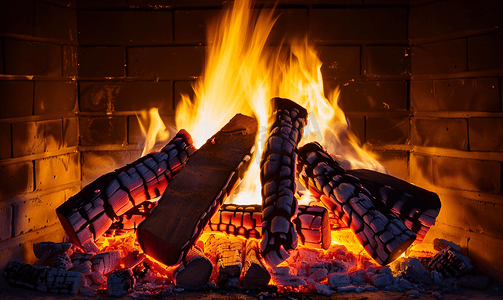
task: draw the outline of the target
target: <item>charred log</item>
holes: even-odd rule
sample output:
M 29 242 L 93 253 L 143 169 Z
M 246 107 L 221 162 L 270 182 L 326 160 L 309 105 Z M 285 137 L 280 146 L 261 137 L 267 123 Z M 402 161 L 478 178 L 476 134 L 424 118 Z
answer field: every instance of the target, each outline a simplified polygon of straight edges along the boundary
M 44 253 L 48 250 L 52 253 L 62 253 L 66 251 L 71 248 L 72 244 L 70 243 L 62 243 L 46 242 L 43 242 L 39 243 L 33 244 L 33 251 L 35 255 L 37 258 L 41 258 Z
M 473 267 L 470 262 L 469 258 L 449 247 L 444 249 L 438 253 L 432 258 L 428 264 L 428 267 L 432 270 L 434 270 L 442 274 L 445 278 L 452 277 L 459 277 L 471 271 Z
M 204 254 L 202 250 L 195 246 L 187 253 L 187 254 L 184 260 L 177 269 L 174 274 L 174 281 L 176 285 L 182 287 L 187 288 L 191 288 L 203 286 L 207 283 L 212 273 L 213 268 L 213 264 Z
M 356 235 L 359 241 L 372 258 L 382 265 L 386 265 L 401 255 L 415 239 L 415 234 L 406 227 L 404 223 L 388 210 L 384 215 L 374 204 L 373 197 L 362 185 L 358 178 L 349 174 L 317 143 L 309 143 L 299 149 L 299 153 L 297 169 L 298 180 L 309 189 L 314 196 L 322 201 L 328 209 L 333 211 L 337 217 L 347 224 Z
M 416 242 L 421 242 L 428 231 L 435 223 L 436 218 L 440 212 L 441 204 L 440 200 L 437 194 L 426 190 L 394 177 L 389 175 L 369 170 L 357 169 L 359 170 L 348 170 L 347 172 L 352 175 L 358 177 L 365 188 L 403 221 L 407 227 L 417 235 Z
M 11 261 L 5 268 L 3 274 L 7 283 L 14 286 L 45 292 L 63 294 L 73 294 L 78 293 L 80 289 L 84 286 L 85 279 L 82 273 L 62 269 L 33 266 L 23 262 Z
M 109 296 L 118 297 L 123 296 L 129 292 L 133 289 L 137 279 L 133 275 L 132 270 L 128 269 L 119 270 L 115 271 L 107 277 L 107 282 L 108 292 Z
M 180 173 L 169 185 L 152 215 L 139 225 L 137 234 L 138 240 L 145 253 L 166 264 L 171 265 L 181 262 L 213 215 L 243 177 L 251 162 L 258 125 L 254 118 L 238 114 L 194 154 Z
M 109 237 L 121 236 L 129 233 L 137 229 L 137 228 L 140 223 L 151 215 L 152 211 L 157 205 L 159 198 L 155 198 L 144 202 L 134 207 L 115 219 L 110 228 L 103 235 Z
M 214 215 L 205 229 L 206 231 L 223 232 L 232 235 L 247 238 L 253 238 L 260 239 L 262 234 L 262 209 L 260 205 L 248 205 L 224 204 L 216 214 Z M 327 249 L 330 245 L 330 222 L 326 208 L 319 206 L 305 206 L 301 205 L 298 209 L 299 213 L 293 221 L 301 244 L 313 248 L 320 248 Z
M 267 286 L 269 282 L 271 277 L 266 267 L 262 263 L 259 258 L 259 249 L 257 240 L 253 239 L 249 239 L 246 243 L 245 250 L 245 258 L 242 273 L 241 283 L 244 289 L 250 289 L 259 288 Z
M 160 196 L 164 191 L 169 183 L 180 171 L 190 155 L 195 151 L 191 137 L 185 130 L 181 130 L 160 152 L 149 154 L 130 164 L 100 177 L 87 186 L 56 209 L 57 214 L 66 232 L 73 243 L 82 248 L 86 248 L 86 245 L 93 245 L 93 241 L 97 240 L 103 233 L 109 229 L 115 219 L 134 207 L 147 200 Z M 91 251 L 96 249 L 84 249 Z
M 303 135 L 303 129 L 307 122 L 307 111 L 297 104 L 287 99 L 274 98 L 274 112 L 272 116 L 274 120 L 266 142 L 260 163 L 260 178 L 262 186 L 262 221 L 263 233 L 261 241 L 261 253 L 269 265 L 275 266 L 289 257 L 288 251 L 295 249 L 299 240 L 292 220 L 297 210 L 297 200 L 294 196 L 296 188 L 295 183 L 295 169 L 297 146 Z

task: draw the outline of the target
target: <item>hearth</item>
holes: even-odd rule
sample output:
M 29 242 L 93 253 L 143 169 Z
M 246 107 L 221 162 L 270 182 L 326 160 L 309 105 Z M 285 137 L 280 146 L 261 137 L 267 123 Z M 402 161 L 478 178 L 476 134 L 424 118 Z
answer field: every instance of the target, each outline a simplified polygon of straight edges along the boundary
M 73 266 L 89 267 L 96 285 L 113 272 L 117 283 L 150 282 L 153 291 L 160 274 L 186 288 L 199 270 L 216 285 L 237 282 L 252 289 L 270 283 L 282 292 L 352 292 L 359 278 L 370 287 L 401 285 L 396 272 L 403 271 L 405 281 L 428 286 L 451 276 L 463 277 L 471 271 L 502 283 L 502 229 L 499 217 L 502 210 L 502 147 L 498 133 L 503 129 L 501 84 L 503 73 L 502 2 L 487 0 L 483 6 L 467 1 L 429 0 L 323 1 L 260 1 L 253 6 L 250 31 L 270 26 L 271 34 L 253 39 L 242 31 L 243 45 L 266 45 L 267 60 L 254 51 L 228 52 L 230 69 L 219 74 L 233 88 L 226 89 L 217 76 L 209 76 L 226 49 L 215 52 L 220 28 L 206 26 L 224 18 L 222 1 L 149 1 L 136 0 L 101 2 L 83 0 L 3 2 L 0 6 L 0 90 L 5 107 L 0 114 L 0 216 L 0 269 L 13 260 L 47 265 L 54 255 L 32 252 L 34 243 L 72 241 L 68 253 L 117 251 L 127 244 L 111 272 L 96 272 L 92 256 Z M 179 250 L 168 259 L 158 255 L 159 239 L 174 239 L 165 231 L 157 229 L 171 207 L 156 201 L 194 152 L 238 113 L 258 118 L 257 141 L 249 156 L 287 142 L 300 151 L 284 162 L 277 174 L 252 170 L 260 163 L 249 160 L 251 178 L 236 188 L 244 173 L 240 168 L 228 189 L 214 186 L 208 201 L 217 199 L 224 190 L 228 201 L 208 212 L 196 232 L 187 231 L 183 239 L 170 241 Z M 267 109 L 256 103 L 281 102 L 275 96 L 288 98 L 299 104 L 296 115 L 305 107 L 308 120 L 286 126 L 306 133 L 304 140 L 277 140 L 278 136 L 265 137 L 271 129 L 283 132 L 284 121 L 292 116 L 288 107 L 277 125 L 265 122 Z M 172 174 L 150 186 L 151 180 L 142 177 L 142 190 L 119 181 L 98 187 L 89 184 L 101 176 L 138 160 L 150 171 L 166 165 Z M 274 185 L 290 176 L 301 181 L 286 187 L 294 198 L 283 204 L 291 210 L 278 212 L 275 202 L 264 200 L 283 196 L 266 191 L 263 199 L 247 202 L 249 186 Z M 402 224 L 393 233 L 398 245 L 385 241 L 391 230 L 381 231 L 383 243 L 375 246 L 361 228 L 377 226 L 354 213 L 363 207 L 392 224 Z M 161 152 L 144 156 L 145 136 L 160 137 L 152 127 L 162 120 L 170 137 L 157 142 L 153 149 L 177 150 L 176 156 L 160 159 Z M 316 75 L 317 61 L 309 50 L 315 49 L 322 63 L 320 77 L 313 76 L 302 94 L 291 89 L 302 72 Z M 79 191 L 105 195 L 104 189 L 114 189 L 105 201 L 84 199 L 77 207 L 68 204 Z M 344 178 L 340 182 L 321 178 L 314 170 L 317 165 L 330 166 L 324 171 Z M 43 272 L 23 264 L 7 267 L 8 272 Z M 339 193 L 357 191 L 344 202 L 334 200 L 334 190 L 340 185 Z M 328 103 L 303 101 L 324 90 Z M 328 111 L 332 133 L 325 134 L 323 114 Z M 157 107 L 158 119 L 148 118 L 145 127 L 144 114 Z M 89 215 L 83 224 L 75 215 L 84 209 Z M 401 263 L 403 252 L 417 259 Z M 263 67 L 288 62 L 275 71 Z M 381 199 L 380 204 L 365 202 L 365 197 Z M 248 271 L 258 279 L 242 281 Z M 261 100 L 255 103 L 237 101 L 248 98 Z M 260 10 L 272 12 L 272 16 L 255 14 Z M 195 98 L 214 100 L 200 105 Z M 269 79 L 274 78 L 276 86 L 266 86 Z M 298 61 L 300 73 L 290 67 Z M 167 269 L 153 258 L 173 266 Z M 273 165 L 275 157 L 262 163 Z M 249 65 L 263 73 L 252 73 Z M 112 173 L 114 177 L 130 167 Z M 140 246 L 134 242 L 137 232 Z

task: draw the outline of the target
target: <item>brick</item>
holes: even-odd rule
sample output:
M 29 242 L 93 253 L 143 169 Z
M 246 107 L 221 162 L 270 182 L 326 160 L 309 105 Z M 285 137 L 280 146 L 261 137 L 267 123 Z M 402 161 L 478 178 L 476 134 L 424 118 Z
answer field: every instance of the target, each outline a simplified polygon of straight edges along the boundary
M 409 153 L 405 151 L 394 151 L 386 150 L 384 151 L 379 151 L 374 153 L 377 155 L 377 160 L 385 167 L 390 175 L 394 176 L 403 180 L 409 180 L 409 173 L 408 169 Z
M 34 6 L 32 0 L 21 0 L 17 1 L 0 1 L 0 32 L 7 33 L 11 33 L 29 35 L 33 35 L 34 29 L 33 25 L 34 13 Z
M 125 111 L 134 111 L 147 110 L 153 108 L 158 108 L 161 114 L 170 115 L 174 115 L 174 106 L 172 98 L 172 82 L 168 81 L 161 81 L 149 82 L 144 81 L 140 82 L 80 82 L 80 110 L 86 112 L 102 112 Z
M 178 0 L 158 0 L 154 1 L 148 0 L 127 0 L 128 4 L 135 7 L 143 9 L 148 8 L 148 9 L 163 8 L 168 8 L 172 6 L 185 6 L 189 5 L 210 6 L 208 5 L 217 6 L 221 6 L 226 2 L 223 0 L 184 0 L 182 3 Z
M 77 15 L 75 9 L 68 7 L 64 7 L 42 2 L 35 2 L 35 36 L 39 37 L 50 38 L 73 41 L 77 41 Z
M 174 84 L 174 98 L 175 108 L 176 110 L 176 105 L 182 100 L 181 95 L 183 94 L 187 96 L 191 99 L 195 99 L 194 98 L 195 95 L 192 86 L 194 83 L 194 81 L 175 81 Z
M 501 190 L 501 163 L 494 161 L 485 161 L 459 158 L 441 157 L 432 157 L 432 167 L 434 183 L 438 186 L 447 188 L 467 190 L 494 193 L 499 193 Z
M 480 200 L 469 199 L 453 195 L 441 195 L 441 199 L 442 207 L 436 221 L 437 222 L 460 228 L 467 231 L 472 231 L 499 237 L 503 237 L 503 224 L 501 221 L 501 216 L 503 213 L 503 205 L 485 202 Z
M 32 115 L 33 111 L 33 101 L 34 83 L 30 81 L 0 81 L 0 99 L 2 99 L 2 108 L 0 111 L 0 118 L 11 118 L 28 116 Z
M 82 11 L 78 13 L 79 21 L 79 44 L 101 44 L 139 42 L 149 42 L 172 41 L 172 11 Z
M 64 137 L 63 147 L 73 147 L 78 146 L 78 118 L 64 118 L 63 121 L 63 139 Z
M 61 114 L 68 114 L 71 112 L 75 111 L 76 105 L 77 82 L 67 82 L 45 81 L 35 81 L 34 100 L 34 115 Z
M 62 75 L 65 77 L 76 77 L 78 73 L 78 46 L 64 45 L 62 47 Z
M 503 141 L 497 133 L 503 132 L 503 119 L 499 118 L 468 118 L 469 132 L 469 138 L 470 150 L 475 151 L 488 151 L 503 152 Z
M 96 151 L 88 152 L 86 151 L 82 152 L 82 179 L 83 185 L 87 185 L 99 177 L 107 173 L 131 163 L 140 158 L 141 150 L 136 150 L 134 151 Z
M 4 74 L 3 56 L 3 41 L 0 37 L 0 74 Z
M 276 9 L 274 16 L 279 15 L 270 33 L 268 40 L 269 41 L 276 44 L 283 41 L 289 42 L 296 39 L 302 39 L 307 36 L 308 32 L 308 14 L 307 9 L 296 8 L 298 9 Z
M 142 147 L 145 141 L 145 137 L 141 131 L 140 124 L 136 116 L 128 116 L 128 144 L 140 144 Z M 156 146 L 151 150 L 160 150 L 159 148 L 163 146 L 169 142 L 169 139 L 173 137 L 176 133 L 176 126 L 174 116 L 160 116 L 162 121 L 166 127 L 164 132 L 168 132 L 168 138 L 165 140 L 160 139 L 161 136 L 158 135 L 156 139 Z M 144 121 L 144 126 L 146 126 L 146 130 L 148 130 L 149 123 Z
M 356 137 L 361 145 L 365 143 L 366 139 L 365 138 L 365 117 L 359 117 L 356 116 L 352 117 L 347 117 L 349 123 L 350 129 L 350 130 Z
M 206 41 L 207 28 L 208 24 L 220 16 L 221 10 L 213 9 L 208 9 L 204 10 L 174 10 L 174 41 L 188 41 L 201 43 L 205 43 Z
M 80 144 L 83 146 L 96 146 L 110 144 L 115 144 L 124 145 L 126 142 L 126 117 L 80 117 L 79 123 L 80 137 Z
M 51 77 L 57 77 L 61 76 L 61 46 L 59 45 L 36 42 L 32 42 L 20 40 L 6 39 L 4 41 L 4 51 L 5 73 L 12 75 L 39 75 Z
M 325 79 L 334 79 L 340 76 L 356 76 L 360 75 L 360 46 L 321 46 L 316 48 L 319 52 L 319 58 L 323 63 L 321 69 L 323 75 Z
M 367 70 L 369 75 L 375 76 L 382 75 L 398 75 L 407 76 L 411 74 L 410 55 L 410 48 L 406 46 L 369 46 L 367 49 L 367 62 L 368 66 Z
M 467 71 L 467 58 L 466 39 L 455 39 L 457 40 L 452 40 L 412 46 L 411 50 L 412 54 L 411 64 L 412 74 L 416 75 L 421 74 L 433 74 L 450 73 Z
M 0 241 L 5 240 L 11 238 L 12 228 L 12 205 L 6 201 L 2 201 L 4 202 L 0 202 Z
M 4 187 L 9 187 L 7 188 L 0 189 L 0 200 L 7 199 L 11 198 L 18 195 L 33 191 L 34 190 L 33 167 L 33 163 L 30 161 L 26 162 L 8 165 L 0 165 L 0 181 Z
M 430 118 L 412 118 L 411 143 L 414 145 L 428 147 L 435 147 L 462 150 L 468 150 L 468 125 L 466 119 L 452 119 Z
M 12 124 L 13 157 L 17 157 L 53 151 L 60 150 L 62 143 L 63 145 L 62 124 L 61 119 L 53 120 L 30 122 L 16 123 Z
M 407 110 L 407 82 L 403 81 L 389 82 L 358 82 L 349 82 L 341 86 L 341 93 L 339 97 L 339 106 L 345 111 L 392 111 Z
M 128 49 L 128 76 L 146 76 L 150 77 L 167 76 L 200 76 L 203 69 L 204 58 L 205 52 L 204 47 L 196 46 L 177 46 L 175 47 L 134 47 Z
M 11 127 L 10 123 L 0 123 L 0 159 L 10 158 L 12 154 L 11 135 Z
M 124 49 L 121 47 L 88 47 L 78 46 L 78 59 L 79 63 L 78 68 L 78 73 L 79 77 L 124 77 L 124 64 L 125 60 L 124 55 Z
M 410 122 L 408 117 L 404 118 L 396 117 L 395 118 L 389 117 L 385 118 L 381 117 L 367 117 L 366 128 L 366 141 L 371 144 L 406 144 L 409 142 Z
M 310 38 L 315 41 L 340 40 L 407 40 L 407 13 L 406 9 L 398 8 L 352 8 L 332 9 L 320 8 L 311 10 L 310 19 Z
M 109 0 L 105 1 L 99 0 L 78 0 L 77 2 L 78 8 L 89 9 L 129 9 L 130 7 L 130 0 Z
M 428 187 L 433 185 L 433 176 L 432 169 L 433 171 L 432 163 L 432 159 L 430 156 L 422 155 L 411 153 L 410 157 L 409 166 L 410 181 L 415 184 L 421 187 Z
M 55 242 L 63 242 L 66 235 L 64 229 L 60 226 L 56 225 L 33 233 L 29 233 L 15 238 L 4 241 L 0 244 L 0 268 L 4 268 L 8 263 L 10 261 L 24 261 L 31 264 L 35 263 L 38 260 L 33 253 L 33 244 L 37 243 L 50 241 Z
M 74 182 L 80 181 L 80 164 L 79 153 L 70 153 L 72 154 L 63 155 L 36 160 L 35 161 L 35 178 L 36 190 L 43 190 Z
M 500 90 L 498 77 L 491 77 L 487 78 L 478 78 L 456 79 L 428 81 L 411 81 L 411 108 L 415 111 L 493 111 L 495 112 L 500 111 Z
M 502 19 L 501 10 L 502 10 L 501 1 L 497 0 L 493 0 L 485 1 L 483 6 L 479 3 L 471 1 L 465 1 L 447 0 L 411 8 L 409 16 L 409 38 L 415 39 L 418 38 L 424 38 L 463 31 L 501 27 L 502 23 Z
M 65 201 L 65 191 L 61 190 L 50 194 L 27 200 L 17 201 L 13 206 L 13 230 L 14 236 L 18 236 L 22 234 L 49 226 L 59 222 L 55 209 Z
M 61 6 L 73 8 L 76 8 L 76 4 L 77 0 L 35 0 L 37 1 L 41 1 L 49 3 L 52 3 Z
M 468 38 L 468 66 L 470 71 L 483 70 L 499 70 L 503 69 L 503 59 L 501 55 L 503 52 L 503 34 L 500 32 L 485 35 L 473 36 Z

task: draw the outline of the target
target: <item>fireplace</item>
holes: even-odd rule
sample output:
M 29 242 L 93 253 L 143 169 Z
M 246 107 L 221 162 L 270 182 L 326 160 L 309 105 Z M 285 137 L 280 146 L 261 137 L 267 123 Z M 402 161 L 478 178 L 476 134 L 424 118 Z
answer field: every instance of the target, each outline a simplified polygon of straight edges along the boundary
M 136 113 L 156 106 L 174 136 L 175 111 L 182 93 L 192 95 L 191 85 L 203 71 L 207 46 L 205 29 L 207 23 L 218 16 L 223 1 L 154 1 L 132 0 L 114 1 L 68 0 L 24 1 L 4 2 L 0 4 L 0 92 L 4 107 L 0 113 L 0 254 L 0 269 L 12 260 L 36 261 L 31 249 L 34 243 L 45 241 L 61 241 L 65 234 L 55 214 L 55 208 L 97 177 L 140 158 L 143 141 Z M 502 178 L 503 148 L 499 133 L 503 130 L 502 108 L 503 44 L 501 28 L 503 22 L 501 1 L 488 0 L 483 7 L 468 1 L 389 0 L 361 1 L 286 0 L 279 3 L 276 11 L 280 14 L 270 38 L 272 45 L 279 45 L 284 37 L 307 36 L 319 51 L 326 90 L 340 86 L 339 103 L 360 143 L 378 156 L 378 160 L 395 176 L 436 192 L 441 197 L 442 211 L 424 241 L 431 242 L 436 236 L 452 241 L 463 247 L 479 272 L 490 275 L 497 281 L 503 282 L 503 262 L 500 255 L 503 245 L 503 230 L 499 216 L 503 213 Z M 257 8 L 272 7 L 271 1 L 258 1 Z

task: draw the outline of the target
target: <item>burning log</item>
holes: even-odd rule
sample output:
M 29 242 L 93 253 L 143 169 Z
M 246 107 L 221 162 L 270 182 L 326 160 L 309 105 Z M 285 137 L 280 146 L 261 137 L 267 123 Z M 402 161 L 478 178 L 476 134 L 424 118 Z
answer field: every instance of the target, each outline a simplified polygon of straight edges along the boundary
M 137 279 L 133 275 L 132 270 L 128 269 L 124 269 L 115 271 L 108 277 L 107 282 L 108 292 L 109 296 L 118 297 L 123 296 L 133 289 Z
M 289 257 L 288 251 L 295 249 L 298 241 L 297 233 L 292 220 L 297 210 L 297 200 L 294 196 L 295 192 L 295 161 L 297 146 L 303 135 L 303 129 L 307 121 L 307 111 L 297 104 L 287 99 L 274 98 L 274 113 L 272 117 L 274 121 L 268 136 L 260 162 L 260 178 L 262 186 L 262 197 L 263 201 L 262 220 L 263 233 L 261 243 L 261 253 L 269 265 L 275 266 Z
M 138 225 L 144 220 L 151 215 L 153 209 L 157 206 L 157 202 L 159 198 L 148 200 L 132 208 L 114 220 L 114 221 L 110 227 L 104 234 L 104 236 L 112 237 L 116 236 L 120 236 L 128 233 L 132 231 L 137 229 Z
M 364 187 L 374 196 L 383 203 L 404 222 L 407 227 L 417 235 L 416 242 L 421 242 L 431 226 L 435 224 L 435 220 L 439 213 L 441 207 L 441 203 L 437 194 L 426 190 L 394 177 L 389 175 L 369 170 L 358 169 L 360 170 L 347 170 L 348 173 L 359 178 Z
M 246 241 L 245 252 L 245 258 L 242 272 L 242 276 L 241 283 L 244 289 L 250 289 L 259 288 L 267 286 L 269 282 L 271 277 L 267 269 L 262 263 L 259 258 L 258 242 L 254 239 L 250 239 Z
M 203 286 L 207 283 L 212 273 L 213 267 L 212 263 L 204 254 L 198 247 L 194 246 L 187 254 L 184 260 L 177 269 L 174 274 L 174 281 L 176 285 L 181 287 L 188 288 Z
M 237 237 L 229 237 L 225 235 L 214 236 L 213 234 L 207 242 L 208 248 L 216 248 L 214 249 L 210 249 L 209 252 L 215 253 L 218 276 L 218 286 L 236 286 L 238 283 L 243 265 L 242 260 L 242 255 L 244 244 L 244 239 Z
M 386 265 L 401 255 L 415 239 L 415 234 L 406 227 L 404 223 L 389 211 L 384 213 L 379 211 L 372 201 L 372 195 L 362 185 L 358 178 L 349 174 L 316 143 L 309 143 L 300 148 L 297 169 L 297 175 L 300 182 L 308 188 L 315 197 L 319 199 L 343 221 L 349 226 L 370 256 L 381 265 Z
M 85 250 L 89 250 L 97 239 L 111 226 L 114 220 L 135 206 L 147 200 L 160 196 L 174 176 L 180 171 L 190 155 L 195 151 L 191 137 L 185 130 L 181 130 L 160 152 L 149 154 L 130 164 L 110 173 L 103 175 L 87 186 L 56 209 L 57 214 L 66 232 L 73 243 Z
M 82 273 L 62 269 L 43 267 L 33 266 L 23 262 L 11 261 L 5 268 L 3 274 L 6 282 L 14 286 L 22 287 L 44 292 L 63 294 L 73 294 L 78 293 L 80 289 L 84 286 L 85 279 Z
M 258 125 L 256 119 L 239 114 L 234 117 L 217 133 L 211 138 L 194 154 L 180 173 L 169 185 L 152 215 L 139 225 L 137 234 L 138 240 L 145 253 L 168 265 L 179 263 L 190 249 L 213 215 L 243 177 L 251 162 Z
M 95 255 L 91 260 L 92 266 L 92 270 L 98 272 L 102 274 L 107 274 L 113 271 L 115 267 L 118 263 L 121 258 L 120 256 L 120 252 L 118 251 L 108 251 L 110 252 L 105 252 Z
M 224 232 L 231 235 L 247 238 L 253 238 L 260 239 L 262 234 L 262 210 L 260 205 L 238 205 L 232 204 L 226 205 L 224 204 L 217 213 L 213 216 L 205 230 L 217 232 Z M 298 214 L 294 220 L 295 227 L 300 238 L 300 243 L 308 247 L 328 249 L 331 242 L 330 222 L 326 208 L 319 206 L 304 206 L 300 205 Z

